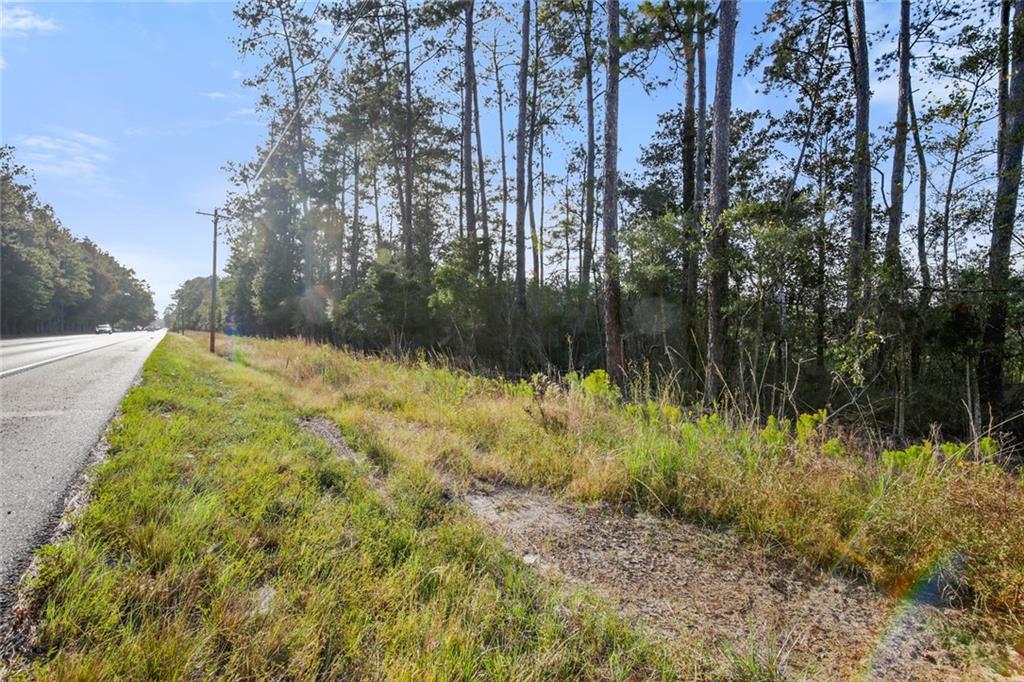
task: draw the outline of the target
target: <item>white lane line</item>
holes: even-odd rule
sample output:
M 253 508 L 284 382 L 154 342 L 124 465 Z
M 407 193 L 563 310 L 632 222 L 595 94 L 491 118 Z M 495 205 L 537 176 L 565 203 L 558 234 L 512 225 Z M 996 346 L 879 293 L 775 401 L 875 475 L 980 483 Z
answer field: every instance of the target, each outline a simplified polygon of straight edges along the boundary
M 45 365 L 65 359 L 93 351 L 98 350 L 129 341 L 137 337 L 131 337 L 120 339 L 111 343 L 100 346 L 92 347 L 58 356 L 7 370 L 0 371 L 0 378 L 2 378 Z

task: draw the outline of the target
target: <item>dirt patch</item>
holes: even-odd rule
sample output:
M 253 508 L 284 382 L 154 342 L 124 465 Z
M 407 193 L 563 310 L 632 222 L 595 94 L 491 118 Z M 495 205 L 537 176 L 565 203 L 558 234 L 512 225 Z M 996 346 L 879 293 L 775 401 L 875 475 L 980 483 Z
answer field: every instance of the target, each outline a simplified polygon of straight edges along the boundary
M 469 482 L 438 471 L 444 489 L 505 541 L 506 545 L 536 569 L 597 590 L 641 628 L 672 645 L 699 646 L 727 657 L 754 655 L 786 676 L 802 673 L 814 679 L 924 680 L 977 679 L 983 672 L 968 668 L 945 648 L 938 633 L 947 624 L 964 616 L 934 598 L 902 603 L 853 578 L 818 571 L 785 559 L 778 548 L 757 545 L 728 530 L 707 528 L 642 512 L 631 516 L 606 504 L 583 506 L 562 502 L 544 493 L 474 480 Z M 381 487 L 380 472 L 362 455 L 351 449 L 334 422 L 321 416 L 295 420 L 297 425 L 323 439 L 343 458 L 367 465 L 372 482 Z
M 336 424 L 329 419 L 319 416 L 309 416 L 301 418 L 295 418 L 294 424 L 320 438 L 333 448 L 339 457 L 357 464 L 365 464 L 365 457 L 350 447 L 344 438 Z
M 666 640 L 690 643 L 696 641 L 725 656 L 749 654 L 754 647 L 759 657 L 784 673 L 806 673 L 815 678 L 847 679 L 854 676 L 886 680 L 975 678 L 979 671 L 965 671 L 942 645 L 936 630 L 959 614 L 955 610 L 924 603 L 900 604 L 867 585 L 846 577 L 819 572 L 780 559 L 778 550 L 755 546 L 726 530 L 712 529 L 641 513 L 631 516 L 603 506 L 585 507 L 562 503 L 542 493 L 474 482 L 462 497 L 472 513 L 498 533 L 527 563 L 595 588 L 648 631 Z

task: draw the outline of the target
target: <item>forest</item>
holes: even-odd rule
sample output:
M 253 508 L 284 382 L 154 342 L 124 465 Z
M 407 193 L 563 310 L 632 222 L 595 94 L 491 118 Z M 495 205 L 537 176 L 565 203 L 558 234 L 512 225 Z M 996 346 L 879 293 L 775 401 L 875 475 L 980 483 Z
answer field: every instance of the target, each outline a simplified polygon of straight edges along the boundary
M 156 318 L 153 295 L 147 283 L 88 238 L 77 238 L 60 222 L 52 207 L 40 200 L 33 187 L 30 172 L 16 161 L 13 146 L 2 146 L 0 150 L 0 221 L 2 225 L 2 247 L 0 251 L 0 332 L 5 337 L 17 335 L 92 332 L 96 324 L 107 323 L 120 330 L 147 325 Z
M 236 333 L 269 337 L 300 336 L 368 352 L 435 352 L 469 369 L 512 377 L 603 370 L 628 396 L 667 395 L 686 405 L 725 405 L 764 417 L 825 409 L 899 438 L 941 432 L 955 438 L 1021 430 L 1024 396 L 1024 243 L 1016 226 L 1024 121 L 1024 0 L 879 2 L 800 0 L 754 3 L 654 0 L 620 5 L 619 0 L 453 0 L 296 3 L 285 0 L 242 0 L 235 8 L 237 46 L 268 127 L 264 145 L 227 166 L 234 188 L 225 205 L 231 249 L 219 315 Z M 622 150 L 619 131 L 646 102 L 620 98 L 623 86 L 679 92 L 678 103 L 659 114 L 657 130 L 641 149 Z M 203 327 L 201 280 L 179 290 L 180 326 Z M 733 105 L 739 82 L 772 96 L 777 106 L 751 111 Z M 760 12 L 752 31 L 736 34 L 740 13 Z M 879 92 L 890 93 L 896 115 L 879 119 Z M 61 306 L 41 299 L 36 308 L 54 320 Z

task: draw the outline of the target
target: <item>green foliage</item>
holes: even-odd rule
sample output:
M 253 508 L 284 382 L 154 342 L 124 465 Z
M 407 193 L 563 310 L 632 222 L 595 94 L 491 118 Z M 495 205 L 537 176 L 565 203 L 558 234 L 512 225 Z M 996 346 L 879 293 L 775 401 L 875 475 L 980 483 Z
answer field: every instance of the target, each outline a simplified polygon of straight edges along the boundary
M 205 354 L 200 345 L 173 335 L 147 360 L 142 385 L 129 394 L 109 435 L 113 454 L 95 473 L 94 496 L 65 542 L 43 549 L 30 598 L 42 618 L 32 646 L 45 652 L 20 675 L 29 679 L 348 678 L 465 679 L 481 676 L 502 679 L 646 679 L 672 676 L 668 658 L 586 593 L 560 591 L 512 555 L 447 499 L 429 471 L 389 449 L 384 431 L 365 443 L 369 455 L 389 464 L 382 473 L 338 458 L 332 447 L 294 425 L 298 412 L 276 379 Z
M 584 396 L 595 402 L 605 404 L 611 404 L 619 401 L 620 393 L 618 387 L 612 382 L 609 374 L 604 369 L 598 369 L 591 372 L 579 381 L 578 385 Z
M 743 533 L 782 544 L 796 555 L 818 565 L 833 566 L 839 561 L 886 587 L 912 580 L 940 554 L 957 553 L 969 558 L 959 583 L 962 597 L 983 611 L 1021 613 L 1024 584 L 1024 536 L 1020 525 L 1005 522 L 1024 513 L 1024 487 L 992 461 L 998 459 L 995 441 L 979 439 L 977 444 L 923 442 L 877 455 L 833 428 L 825 410 L 800 416 L 794 421 L 770 419 L 762 426 L 729 413 L 691 414 L 664 400 L 621 404 L 608 391 L 607 377 L 593 372 L 589 382 L 578 373 L 567 376 L 568 391 L 548 390 L 538 399 L 538 382 L 488 380 L 443 368 L 363 359 L 332 351 L 333 362 L 346 366 L 342 407 L 353 428 L 387 441 L 394 456 L 494 480 L 544 487 L 577 499 L 637 504 L 652 510 L 731 525 Z M 278 379 L 308 376 L 296 357 L 320 358 L 320 351 L 296 341 L 282 345 L 238 339 L 251 366 L 273 371 Z M 317 394 L 316 401 L 331 400 L 330 396 Z M 283 357 L 293 358 L 285 371 Z
M 145 282 L 88 239 L 76 239 L 60 222 L 49 205 L 40 202 L 30 182 L 25 180 L 27 170 L 15 162 L 12 147 L 0 147 L 0 222 L 3 226 L 0 247 L 0 329 L 5 334 L 89 331 L 97 324 L 108 323 L 123 328 L 149 324 L 155 317 L 152 293 Z

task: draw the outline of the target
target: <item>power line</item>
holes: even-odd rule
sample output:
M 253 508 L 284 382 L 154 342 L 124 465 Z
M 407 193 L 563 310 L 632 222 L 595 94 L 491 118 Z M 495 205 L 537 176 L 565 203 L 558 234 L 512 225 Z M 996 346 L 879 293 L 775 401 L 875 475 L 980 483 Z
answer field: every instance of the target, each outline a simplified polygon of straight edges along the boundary
M 362 0 L 358 5 L 364 7 L 356 15 L 350 19 L 331 54 L 328 58 L 318 77 L 314 79 L 313 84 L 301 100 L 278 137 L 271 147 L 251 182 L 254 183 L 258 181 L 266 169 L 271 159 L 276 152 L 288 130 L 290 130 L 295 121 L 321 83 L 325 76 L 329 73 L 331 64 L 343 46 L 356 21 L 361 19 L 368 14 L 373 5 L 367 0 Z

